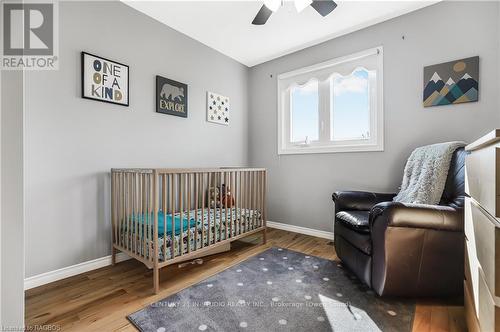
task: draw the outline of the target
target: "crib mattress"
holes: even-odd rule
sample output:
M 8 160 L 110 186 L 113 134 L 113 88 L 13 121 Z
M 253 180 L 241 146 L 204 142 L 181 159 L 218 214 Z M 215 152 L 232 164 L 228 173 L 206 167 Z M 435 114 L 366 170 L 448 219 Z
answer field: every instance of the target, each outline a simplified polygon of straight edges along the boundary
M 262 225 L 262 220 L 260 211 L 256 210 L 237 208 L 227 209 L 222 208 L 212 209 L 205 208 L 205 212 L 200 209 L 189 211 L 189 230 L 187 229 L 188 221 L 188 213 L 184 212 L 182 218 L 183 220 L 182 225 L 183 230 L 181 238 L 180 221 L 180 213 L 174 214 L 175 232 L 175 238 L 172 242 L 172 236 L 171 227 L 166 229 L 171 233 L 164 234 L 162 225 L 163 219 L 159 221 L 158 244 L 159 259 L 162 261 L 172 258 L 172 243 L 173 241 L 175 257 L 180 254 L 181 242 L 182 237 L 182 248 L 183 253 L 188 253 L 188 239 L 189 241 L 189 250 L 193 251 L 207 245 L 226 239 L 226 216 L 228 220 L 227 234 L 231 237 L 257 228 Z M 132 239 L 125 228 L 121 235 L 123 242 L 130 241 L 132 248 L 138 247 L 138 250 L 142 256 L 146 246 L 148 253 L 154 250 L 152 240 L 146 241 L 145 247 L 143 235 Z M 171 215 L 167 215 L 166 221 L 172 220 Z M 166 245 L 165 252 L 166 258 L 162 256 Z

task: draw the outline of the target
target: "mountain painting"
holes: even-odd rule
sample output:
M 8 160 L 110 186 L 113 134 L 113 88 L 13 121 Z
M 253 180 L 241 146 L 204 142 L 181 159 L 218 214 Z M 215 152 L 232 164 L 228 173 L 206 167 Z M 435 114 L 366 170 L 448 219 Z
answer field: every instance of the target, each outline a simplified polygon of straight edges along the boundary
M 478 85 L 479 79 L 479 56 L 458 60 L 425 67 L 424 68 L 424 80 L 423 103 L 424 107 L 426 107 L 473 102 L 478 100 L 479 89 Z

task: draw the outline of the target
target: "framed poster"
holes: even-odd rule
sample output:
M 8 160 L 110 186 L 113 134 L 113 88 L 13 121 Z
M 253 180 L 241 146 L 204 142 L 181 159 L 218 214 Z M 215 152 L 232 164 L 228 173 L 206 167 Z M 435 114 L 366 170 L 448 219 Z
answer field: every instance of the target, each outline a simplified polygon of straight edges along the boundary
M 427 107 L 465 103 L 478 101 L 479 91 L 479 56 L 471 57 L 424 67 L 423 107 Z
M 81 52 L 82 74 L 82 98 L 90 99 L 105 102 L 116 104 L 124 106 L 129 106 L 129 66 L 85 52 Z
M 186 84 L 169 79 L 160 76 L 156 76 L 156 112 L 166 114 L 178 116 L 187 118 L 188 114 L 188 86 Z
M 207 121 L 228 126 L 230 121 L 230 102 L 228 97 L 218 94 L 213 92 L 207 91 Z

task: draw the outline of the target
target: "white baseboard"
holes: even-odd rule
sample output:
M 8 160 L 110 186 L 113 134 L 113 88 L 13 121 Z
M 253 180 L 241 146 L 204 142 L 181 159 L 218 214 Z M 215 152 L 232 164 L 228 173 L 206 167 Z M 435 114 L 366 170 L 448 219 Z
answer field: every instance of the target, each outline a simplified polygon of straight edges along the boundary
M 332 240 L 334 239 L 334 235 L 333 232 L 324 231 L 298 226 L 291 225 L 277 222 L 269 221 L 267 221 L 267 227 L 288 231 L 318 237 L 327 239 Z
M 56 270 L 44 273 L 30 277 L 24 279 L 24 289 L 26 290 L 50 283 L 56 281 L 100 268 L 111 265 L 112 263 L 111 255 L 103 257 Z M 116 255 L 117 262 L 125 261 L 131 258 L 124 253 L 121 252 Z

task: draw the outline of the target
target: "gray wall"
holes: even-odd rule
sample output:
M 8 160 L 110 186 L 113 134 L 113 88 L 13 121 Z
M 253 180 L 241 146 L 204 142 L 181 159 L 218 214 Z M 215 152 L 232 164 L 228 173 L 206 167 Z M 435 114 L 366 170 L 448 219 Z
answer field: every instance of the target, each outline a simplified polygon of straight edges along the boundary
M 26 276 L 27 277 L 105 256 L 110 254 L 109 170 L 113 167 L 188 167 L 241 166 L 247 163 L 248 140 L 247 111 L 247 86 L 248 68 L 138 12 L 119 2 L 92 2 L 83 3 L 60 2 L 60 67 L 59 71 L 33 72 L 26 75 Z M 130 108 L 80 98 L 80 51 L 86 51 L 130 65 Z M 155 78 L 157 74 L 189 84 L 189 119 L 155 113 Z M 228 127 L 205 122 L 206 89 L 231 97 L 232 108 L 231 123 Z
M 268 219 L 274 221 L 328 231 L 332 231 L 333 210 L 331 195 L 333 191 L 345 189 L 395 192 L 400 183 L 405 160 L 415 147 L 426 144 L 451 140 L 471 141 L 499 125 L 499 52 L 498 45 L 500 16 L 497 2 L 444 2 L 423 9 L 251 68 L 249 86 L 250 108 L 249 127 L 250 133 L 249 156 L 251 165 L 269 168 Z M 276 118 L 277 98 L 276 75 L 285 72 L 380 45 L 384 46 L 384 88 L 385 152 L 345 153 L 277 156 L 277 129 Z M 429 108 L 422 108 L 422 84 L 423 66 L 452 60 L 475 55 L 480 55 L 480 102 Z
M 1 160 L 0 171 L 1 192 L 0 239 L 0 295 L 0 327 L 19 327 L 24 325 L 24 235 L 23 212 L 24 208 L 23 155 L 23 86 L 24 80 L 22 71 L 1 71 L 0 106 L 1 111 L 0 124 Z

